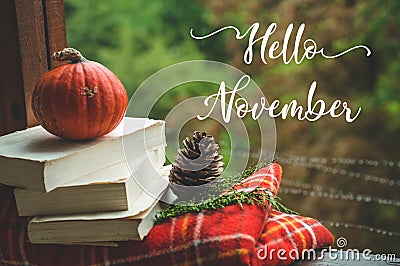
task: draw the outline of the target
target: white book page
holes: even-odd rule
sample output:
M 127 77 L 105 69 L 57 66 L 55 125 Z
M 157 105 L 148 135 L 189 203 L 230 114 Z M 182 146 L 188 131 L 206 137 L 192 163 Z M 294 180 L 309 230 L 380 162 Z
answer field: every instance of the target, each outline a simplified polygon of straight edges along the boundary
M 0 137 L 0 157 L 17 158 L 28 160 L 41 162 L 55 160 L 98 145 L 103 142 L 119 138 L 124 134 L 130 134 L 146 127 L 153 126 L 163 122 L 157 120 L 153 120 L 145 118 L 131 118 L 125 117 L 121 122 L 118 127 L 108 134 L 102 137 L 91 140 L 83 141 L 76 141 L 66 140 L 55 136 L 47 132 L 40 126 L 38 126 L 6 135 Z
M 99 213 L 81 214 L 66 215 L 48 216 L 36 217 L 32 218 L 31 222 L 45 222 L 56 221 L 79 220 L 92 220 L 115 219 L 119 219 L 131 217 L 140 219 L 140 218 L 144 217 L 143 212 L 150 211 L 150 207 L 154 206 L 167 188 L 168 182 L 167 181 L 163 182 L 159 182 L 151 189 L 151 193 L 142 192 L 138 199 L 134 202 L 129 205 L 129 209 L 124 211 L 106 212 Z

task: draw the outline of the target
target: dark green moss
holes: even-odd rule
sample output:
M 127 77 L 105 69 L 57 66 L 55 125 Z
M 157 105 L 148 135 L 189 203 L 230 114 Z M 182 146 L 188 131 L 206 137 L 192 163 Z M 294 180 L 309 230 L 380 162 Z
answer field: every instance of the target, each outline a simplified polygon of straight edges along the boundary
M 241 191 L 239 192 L 235 191 L 231 188 L 228 194 L 206 201 L 196 204 L 189 202 L 182 202 L 175 205 L 170 205 L 165 209 L 156 215 L 156 223 L 161 223 L 171 218 L 187 213 L 197 213 L 206 210 L 217 210 L 231 205 L 238 204 L 243 207 L 244 204 L 255 205 L 255 204 L 267 208 L 267 202 L 274 209 L 288 213 L 297 214 L 297 213 L 289 209 L 282 204 L 279 197 L 273 195 L 265 189 L 257 188 L 252 191 Z M 267 165 L 265 162 L 261 164 L 255 165 L 250 167 L 242 173 L 239 177 L 225 178 L 221 185 L 223 187 L 231 187 L 233 183 L 239 183 L 254 172 Z

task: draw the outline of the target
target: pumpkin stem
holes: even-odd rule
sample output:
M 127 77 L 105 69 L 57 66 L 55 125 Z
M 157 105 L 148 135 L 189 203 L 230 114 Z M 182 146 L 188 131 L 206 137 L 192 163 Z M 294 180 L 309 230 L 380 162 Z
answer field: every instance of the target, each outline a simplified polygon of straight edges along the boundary
M 68 60 L 72 62 L 80 61 L 84 60 L 84 59 L 80 52 L 77 50 L 73 48 L 65 48 L 61 51 L 54 52 L 50 59 L 52 59 L 58 62 L 60 62 Z

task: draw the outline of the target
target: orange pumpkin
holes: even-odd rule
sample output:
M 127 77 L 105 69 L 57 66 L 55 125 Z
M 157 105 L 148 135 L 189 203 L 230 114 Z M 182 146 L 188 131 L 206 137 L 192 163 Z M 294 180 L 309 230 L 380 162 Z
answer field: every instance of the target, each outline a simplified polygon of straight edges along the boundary
M 61 65 L 43 74 L 35 87 L 32 98 L 32 107 L 34 115 L 41 125 L 49 132 L 62 138 L 79 140 L 95 138 L 105 135 L 117 127 L 124 115 L 128 104 L 128 99 L 126 91 L 123 85 L 116 75 L 102 65 L 96 62 L 86 60 L 78 51 L 72 48 L 65 48 L 64 50 L 53 54 L 52 59 L 59 61 L 71 60 L 69 64 Z

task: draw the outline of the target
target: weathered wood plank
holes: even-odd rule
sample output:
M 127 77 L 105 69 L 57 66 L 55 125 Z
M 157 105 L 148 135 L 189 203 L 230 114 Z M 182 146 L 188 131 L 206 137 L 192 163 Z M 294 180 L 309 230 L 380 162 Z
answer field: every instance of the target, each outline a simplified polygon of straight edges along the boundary
M 41 74 L 48 70 L 46 39 L 44 24 L 44 17 L 42 4 L 41 0 L 24 1 L 24 0 L 15 1 L 17 19 L 17 23 L 19 42 L 19 47 L 21 58 L 21 69 L 23 80 L 25 96 L 25 101 L 27 121 L 27 126 L 32 126 L 37 125 L 37 122 L 33 115 L 31 108 L 31 100 L 32 94 L 36 81 L 40 78 Z
M 31 110 L 31 100 L 32 94 L 35 84 L 41 75 L 52 66 L 49 60 L 51 53 L 66 47 L 66 36 L 63 0 L 2 0 L 0 3 L 0 33 L 2 37 L 0 44 L 0 51 L 2 51 L 2 60 L 0 60 L 0 135 L 6 134 L 21 129 L 32 126 L 37 125 L 36 121 Z
M 67 47 L 66 32 L 65 18 L 64 9 L 64 0 L 44 0 L 45 18 L 45 27 L 47 38 L 47 46 L 48 56 L 49 68 L 53 68 L 61 63 L 50 60 L 51 54 L 62 49 Z
M 0 33 L 2 37 L 0 44 L 1 57 L 0 64 L 0 131 L 0 135 L 2 135 L 16 130 L 25 128 L 27 124 L 26 121 L 25 100 L 20 61 L 19 43 L 17 30 L 15 5 L 13 0 L 2 0 L 0 3 Z

